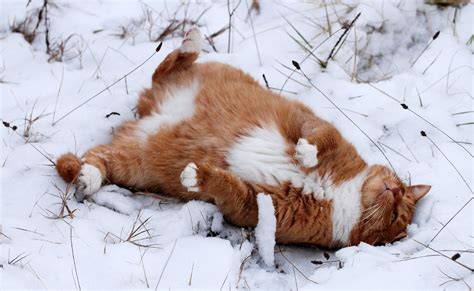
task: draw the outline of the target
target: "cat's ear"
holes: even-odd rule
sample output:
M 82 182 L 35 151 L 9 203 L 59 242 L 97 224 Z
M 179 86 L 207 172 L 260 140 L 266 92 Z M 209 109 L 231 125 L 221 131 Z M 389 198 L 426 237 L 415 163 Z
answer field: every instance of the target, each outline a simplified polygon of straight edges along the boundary
M 419 201 L 422 198 L 430 191 L 431 187 L 430 185 L 416 185 L 414 186 L 409 186 L 407 189 L 408 193 L 415 199 L 415 202 Z

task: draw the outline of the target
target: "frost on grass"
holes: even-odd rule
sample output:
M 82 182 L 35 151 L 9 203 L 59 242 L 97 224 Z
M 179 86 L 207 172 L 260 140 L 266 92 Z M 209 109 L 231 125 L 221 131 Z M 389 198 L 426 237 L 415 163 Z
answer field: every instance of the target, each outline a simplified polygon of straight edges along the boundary
M 255 233 L 259 254 L 262 259 L 267 266 L 274 266 L 274 253 L 275 241 L 276 223 L 275 210 L 272 201 L 271 196 L 260 192 L 257 196 L 258 214 L 258 223 L 255 229 Z

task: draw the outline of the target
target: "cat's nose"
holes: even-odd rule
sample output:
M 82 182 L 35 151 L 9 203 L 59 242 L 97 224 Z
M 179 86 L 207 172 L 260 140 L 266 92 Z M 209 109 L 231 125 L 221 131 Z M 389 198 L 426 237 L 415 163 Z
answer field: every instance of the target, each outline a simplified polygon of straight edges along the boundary
M 400 188 L 396 187 L 391 189 L 390 189 L 393 194 L 395 198 L 403 196 L 402 195 Z

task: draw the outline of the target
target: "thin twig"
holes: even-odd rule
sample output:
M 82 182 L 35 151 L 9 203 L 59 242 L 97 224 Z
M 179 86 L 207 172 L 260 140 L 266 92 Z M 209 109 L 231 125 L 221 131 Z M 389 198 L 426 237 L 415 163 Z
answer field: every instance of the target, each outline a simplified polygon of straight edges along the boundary
M 62 71 L 61 78 L 57 94 L 54 108 L 53 115 L 53 119 L 52 123 L 54 124 L 55 118 L 57 107 L 58 102 L 61 90 L 63 84 L 64 72 L 64 67 L 63 65 Z
M 412 63 L 410 67 L 413 67 L 418 60 L 425 51 L 426 51 L 433 41 L 437 39 L 440 33 L 440 31 L 437 31 L 433 36 L 432 38 L 420 53 L 416 58 L 413 63 Z
M 387 161 L 394 172 L 396 173 L 396 171 L 393 165 L 387 156 L 376 142 L 349 117 L 344 111 L 340 108 L 321 90 L 316 86 L 314 84 L 310 78 L 306 75 L 297 62 L 293 61 L 293 65 L 300 71 L 307 80 L 311 86 L 319 92 L 327 100 L 345 117 L 360 131 L 371 141 L 382 154 Z
M 421 245 L 427 248 L 445 258 L 459 265 L 464 268 L 465 268 L 471 272 L 474 272 L 474 268 L 472 268 L 463 264 L 456 260 L 453 260 L 448 256 L 432 248 L 428 245 L 426 245 L 414 239 L 412 239 L 412 240 Z
M 253 21 L 252 16 L 249 12 L 248 17 L 250 21 L 253 37 L 256 49 L 259 62 L 259 65 L 262 66 L 262 62 L 260 54 L 260 52 L 256 36 Z M 248 10 L 250 11 L 249 5 L 248 4 L 248 0 L 245 0 Z
M 72 225 L 70 228 L 70 244 L 72 255 L 73 262 L 75 274 L 78 286 L 78 289 L 81 290 L 81 287 L 79 278 L 77 268 L 75 257 L 73 244 L 72 235 Z
M 397 99 L 374 85 L 370 83 L 365 83 L 368 85 L 379 92 L 386 96 L 395 102 L 402 106 L 403 109 L 407 110 L 420 119 L 431 126 L 436 129 L 455 143 L 459 146 L 472 157 L 474 157 L 472 153 L 444 131 L 434 124 L 413 110 L 408 107 L 409 106 L 404 103 L 402 103 Z
M 358 13 L 354 19 L 344 27 L 344 31 L 343 32 L 339 38 L 336 43 L 331 50 L 325 62 L 326 66 L 328 64 L 329 60 L 333 58 L 335 54 L 335 50 L 339 45 L 341 42 L 345 37 L 348 32 L 353 26 L 354 24 L 357 20 L 360 17 L 361 13 Z
M 231 11 L 230 2 L 230 0 L 227 0 L 228 19 L 228 28 L 229 26 L 228 33 L 228 40 L 227 53 L 230 53 L 231 51 L 231 38 L 233 25 L 232 22 L 232 18 L 235 12 L 240 5 L 241 4 L 241 0 L 239 0 L 235 6 L 234 6 Z
M 225 283 L 227 280 L 228 276 L 230 272 L 230 268 L 226 275 L 223 282 L 222 283 L 220 288 L 219 291 L 222 291 L 223 288 Z
M 279 245 L 279 252 L 286 261 L 291 264 L 293 268 L 301 274 L 304 278 L 310 282 L 314 283 L 315 284 L 320 284 L 317 282 L 312 280 L 305 275 L 298 267 L 285 256 L 283 251 Z
M 146 59 L 140 64 L 127 73 L 123 76 L 108 86 L 97 93 L 90 97 L 86 100 L 78 105 L 68 112 L 62 116 L 56 121 L 53 123 L 53 127 L 55 125 L 72 113 L 78 109 L 98 96 L 104 92 L 124 79 L 146 63 L 161 49 L 162 43 L 160 43 L 153 53 Z
M 471 197 L 454 215 L 447 221 L 435 235 L 430 241 L 430 243 L 438 236 L 451 221 L 473 200 L 473 197 Z
M 175 241 L 169 255 L 161 272 L 156 286 L 155 289 L 155 291 L 157 290 L 161 281 L 163 275 L 166 269 L 170 259 L 175 249 L 177 242 L 177 240 L 175 240 Z
M 141 250 L 139 247 L 140 257 L 140 261 L 144 275 L 144 277 L 147 288 L 150 288 L 147 275 L 146 272 L 146 270 L 144 264 L 144 257 L 148 249 L 145 249 L 144 253 L 142 254 L 141 255 Z
M 388 149 L 402 157 L 406 160 L 410 162 L 412 162 L 411 160 L 404 155 L 397 151 L 391 147 L 379 141 L 379 144 L 383 146 L 384 147 L 388 148 Z
M 414 154 L 409 147 L 407 143 L 403 137 L 397 127 L 397 132 L 402 141 L 405 145 L 408 150 L 416 162 L 419 163 L 419 162 Z
M 343 28 L 341 28 L 337 31 L 332 35 L 331 35 L 326 38 L 312 50 L 300 61 L 300 64 L 303 64 L 312 54 L 335 34 Z M 281 94 L 281 93 L 288 82 L 295 72 L 297 72 L 297 69 L 292 69 L 292 71 L 287 77 L 283 83 L 280 89 L 279 93 Z
M 471 193 L 472 194 L 474 193 L 466 180 L 457 168 L 449 159 L 444 153 L 432 139 L 423 131 L 421 131 L 421 135 L 424 137 L 428 138 L 428 139 L 438 150 L 443 156 L 451 165 L 455 170 L 461 178 Z

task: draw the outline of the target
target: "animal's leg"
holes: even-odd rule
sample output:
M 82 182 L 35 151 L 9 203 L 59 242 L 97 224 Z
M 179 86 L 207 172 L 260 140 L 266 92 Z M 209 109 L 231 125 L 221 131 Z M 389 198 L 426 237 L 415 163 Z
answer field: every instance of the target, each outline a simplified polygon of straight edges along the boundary
M 136 128 L 136 122 L 128 122 L 119 127 L 114 134 L 112 143 L 105 145 L 99 145 L 90 149 L 86 152 L 81 160 L 73 154 L 69 153 L 64 155 L 59 158 L 56 164 L 56 168 L 59 174 L 66 182 L 71 183 L 73 182 L 77 184 L 76 197 L 79 201 L 83 200 L 85 196 L 91 195 L 98 191 L 101 185 L 106 182 L 117 184 L 124 186 L 141 188 L 146 184 L 147 175 L 144 175 L 142 162 L 143 158 L 142 155 L 143 151 L 134 133 Z
M 223 214 L 227 221 L 240 226 L 256 226 L 258 219 L 258 208 L 256 198 L 256 190 L 250 185 L 245 183 L 239 178 L 228 171 L 218 168 L 206 163 L 189 163 L 181 174 L 181 184 L 191 192 L 200 192 L 211 197 L 217 206 Z
M 99 145 L 87 151 L 83 158 L 81 167 L 80 172 L 75 182 L 77 186 L 75 196 L 78 201 L 82 201 L 85 197 L 93 194 L 98 191 L 107 176 L 107 162 L 109 153 L 112 149 L 110 145 Z
M 301 136 L 298 140 L 295 148 L 296 154 L 296 158 L 300 163 L 302 165 L 307 168 L 315 167 L 318 163 L 318 157 L 326 153 L 336 150 L 342 139 L 339 133 L 333 126 L 326 122 L 315 118 L 308 118 L 301 124 Z
M 76 199 L 81 200 L 86 196 L 91 195 L 98 191 L 101 185 L 105 183 L 111 183 L 131 187 L 139 187 L 143 182 L 145 177 L 142 172 L 141 158 L 139 147 L 133 148 L 133 146 L 125 144 L 121 145 L 110 144 L 112 145 L 100 145 L 88 150 L 84 156 L 80 174 L 77 179 L 77 184 Z
M 153 112 L 159 112 L 159 104 L 165 96 L 165 93 L 167 86 L 182 82 L 194 73 L 188 70 L 193 64 L 198 57 L 202 46 L 202 39 L 201 34 L 198 28 L 194 27 L 187 32 L 180 48 L 177 49 L 170 53 L 160 64 L 156 69 L 152 77 L 152 89 L 146 89 L 140 93 L 139 99 L 137 105 L 137 112 L 140 117 L 148 116 Z

